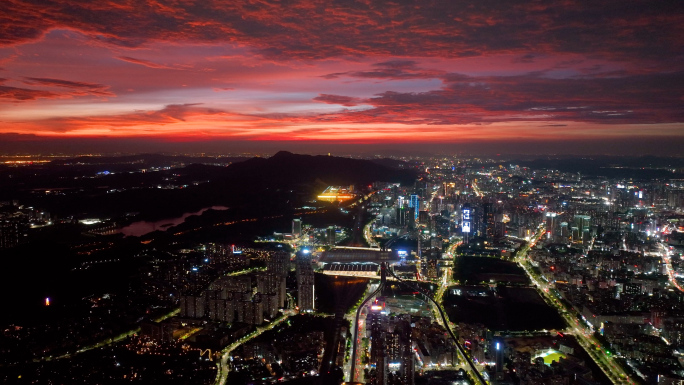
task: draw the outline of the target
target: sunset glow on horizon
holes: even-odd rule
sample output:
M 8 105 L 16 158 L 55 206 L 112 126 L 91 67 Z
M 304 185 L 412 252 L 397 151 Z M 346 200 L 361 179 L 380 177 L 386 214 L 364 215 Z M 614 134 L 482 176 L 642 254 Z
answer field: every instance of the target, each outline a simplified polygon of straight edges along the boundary
M 0 141 L 45 140 L 76 138 L 137 138 L 164 141 L 200 141 L 205 140 L 370 143 L 579 140 L 650 137 L 663 139 L 684 137 L 684 7 L 680 2 L 616 1 L 589 3 L 562 1 L 508 5 L 500 2 L 240 1 L 108 1 L 92 3 L 72 0 L 39 2 L 8 0 L 0 8 Z

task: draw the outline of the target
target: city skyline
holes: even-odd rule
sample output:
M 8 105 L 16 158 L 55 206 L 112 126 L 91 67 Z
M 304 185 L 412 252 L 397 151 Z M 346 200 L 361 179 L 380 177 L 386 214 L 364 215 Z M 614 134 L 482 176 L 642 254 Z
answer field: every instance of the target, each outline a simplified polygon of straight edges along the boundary
M 613 153 L 677 155 L 684 127 L 683 41 L 684 7 L 678 2 L 629 2 L 518 4 L 451 2 L 445 4 L 292 2 L 170 3 L 151 2 L 86 4 L 73 1 L 35 3 L 15 0 L 5 2 L 0 36 L 0 151 L 124 151 L 201 149 L 207 147 L 273 151 L 282 148 L 321 153 L 332 150 L 371 149 L 379 144 L 396 149 L 523 153 Z

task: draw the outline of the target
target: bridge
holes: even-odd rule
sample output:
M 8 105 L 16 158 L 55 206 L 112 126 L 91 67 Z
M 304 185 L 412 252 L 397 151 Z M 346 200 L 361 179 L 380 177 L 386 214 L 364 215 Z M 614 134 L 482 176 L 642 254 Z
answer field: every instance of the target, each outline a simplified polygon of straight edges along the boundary
M 336 247 L 336 248 L 323 252 L 319 259 L 319 263 L 324 263 L 341 262 L 345 263 L 358 262 L 373 262 L 379 264 L 383 262 L 396 262 L 401 259 L 393 252 L 375 248 L 355 247 Z

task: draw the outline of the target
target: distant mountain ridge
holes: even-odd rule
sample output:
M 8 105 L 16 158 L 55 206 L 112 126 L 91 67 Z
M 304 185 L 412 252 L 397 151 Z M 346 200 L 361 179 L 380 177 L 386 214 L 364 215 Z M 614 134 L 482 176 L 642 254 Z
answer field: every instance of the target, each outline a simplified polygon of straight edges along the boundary
M 333 185 L 358 184 L 367 184 L 377 181 L 403 183 L 412 183 L 416 176 L 414 171 L 391 168 L 371 160 L 355 159 L 331 156 L 294 154 L 286 151 L 281 151 L 269 158 L 253 158 L 243 162 L 233 164 L 226 168 L 226 177 L 236 177 L 252 180 L 257 178 L 273 182 L 286 184 L 311 182 L 317 179 Z

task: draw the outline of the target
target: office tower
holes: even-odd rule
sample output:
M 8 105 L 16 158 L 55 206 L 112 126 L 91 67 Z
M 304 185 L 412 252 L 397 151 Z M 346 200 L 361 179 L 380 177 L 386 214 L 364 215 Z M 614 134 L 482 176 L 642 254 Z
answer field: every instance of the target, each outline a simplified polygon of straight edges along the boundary
M 336 245 L 336 230 L 334 226 L 329 226 L 326 230 L 326 244 L 332 246 Z
M 468 204 L 462 205 L 461 214 L 461 231 L 464 239 L 464 243 L 468 243 L 469 236 L 472 231 L 472 207 Z
M 570 237 L 570 231 L 567 222 L 561 222 L 560 227 L 560 235 L 562 239 L 563 242 L 567 242 Z
M 300 236 L 302 232 L 302 224 L 301 219 L 292 219 L 292 235 L 295 239 L 296 238 Z
M 495 218 L 494 207 L 492 203 L 484 203 L 483 205 L 484 233 L 485 237 L 489 240 L 494 239 L 495 225 Z
M 546 231 L 548 236 L 552 238 L 556 233 L 555 229 L 557 213 L 553 212 L 549 212 L 547 213 L 546 214 Z
M 591 216 L 585 215 L 575 215 L 574 218 L 575 225 L 578 229 L 581 235 L 585 230 L 588 230 L 591 225 Z
M 378 385 L 385 385 L 388 381 L 388 358 L 386 342 L 388 321 L 388 317 L 382 313 L 383 307 L 378 304 L 379 297 L 373 306 L 371 306 L 371 310 L 367 317 L 367 327 L 370 334 L 371 344 L 370 359 L 371 365 L 375 364 L 376 372 L 375 377 L 372 383 Z
M 406 226 L 408 225 L 409 213 L 409 209 L 405 207 L 399 207 L 395 210 L 397 210 L 397 225 L 402 226 Z
M 497 380 L 502 380 L 504 375 L 504 350 L 505 346 L 502 338 L 496 337 L 493 341 L 493 345 L 495 357 L 495 371 Z
M 300 311 L 313 311 L 315 308 L 314 273 L 311 264 L 311 258 L 309 253 L 305 251 L 298 254 L 296 258 L 297 285 L 298 287 L 298 306 Z
M 409 208 L 413 208 L 414 210 L 414 220 L 417 220 L 418 218 L 419 213 L 420 209 L 420 203 L 419 196 L 415 194 L 410 195 Z

